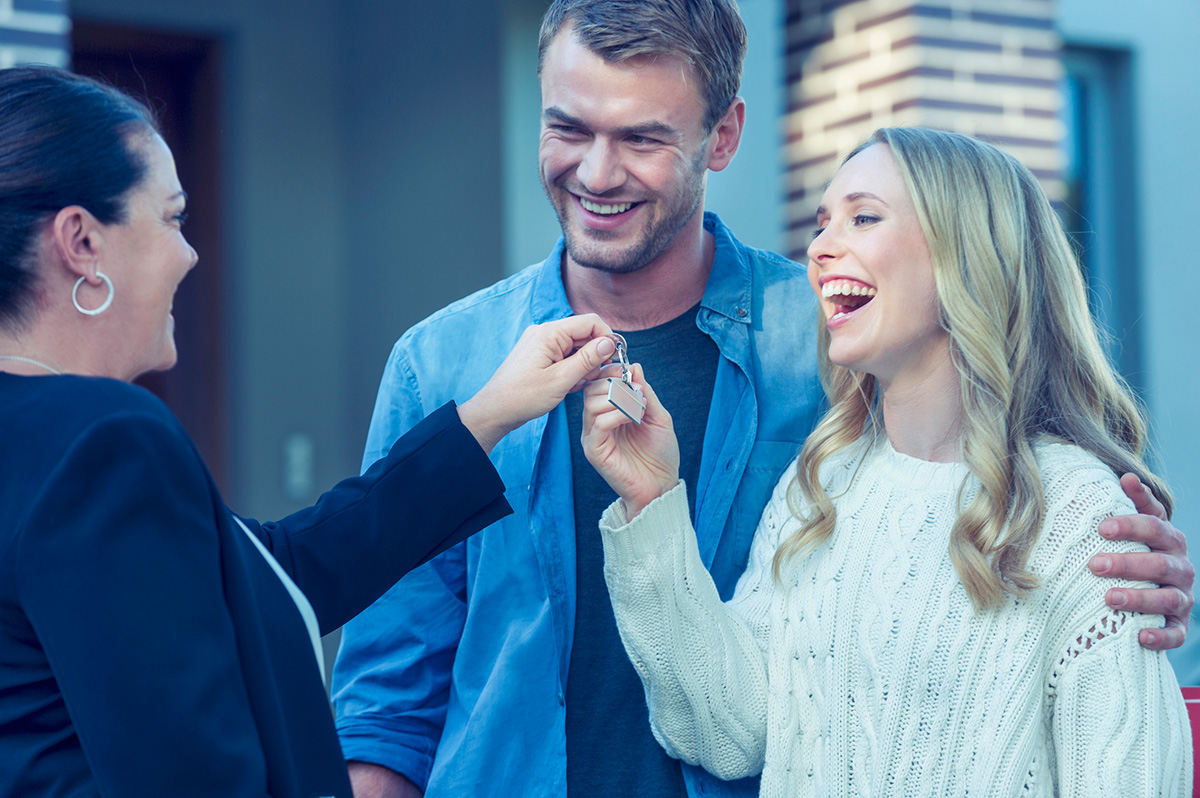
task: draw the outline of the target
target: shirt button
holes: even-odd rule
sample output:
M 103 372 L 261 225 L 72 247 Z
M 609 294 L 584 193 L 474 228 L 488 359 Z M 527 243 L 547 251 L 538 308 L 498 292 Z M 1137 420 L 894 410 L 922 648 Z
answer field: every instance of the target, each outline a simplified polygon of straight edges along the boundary
M 736 315 L 740 318 L 745 318 L 748 314 L 747 310 L 743 308 L 737 308 Z

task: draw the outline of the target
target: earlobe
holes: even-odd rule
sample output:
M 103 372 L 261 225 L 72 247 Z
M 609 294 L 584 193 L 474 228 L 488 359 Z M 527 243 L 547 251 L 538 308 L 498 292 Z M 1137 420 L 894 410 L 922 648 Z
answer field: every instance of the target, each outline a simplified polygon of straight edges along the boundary
M 727 167 L 732 160 L 738 148 L 745 118 L 745 101 L 740 97 L 735 97 L 731 103 L 724 116 L 718 123 L 713 132 L 714 141 L 708 164 L 708 168 L 713 171 L 720 171 Z

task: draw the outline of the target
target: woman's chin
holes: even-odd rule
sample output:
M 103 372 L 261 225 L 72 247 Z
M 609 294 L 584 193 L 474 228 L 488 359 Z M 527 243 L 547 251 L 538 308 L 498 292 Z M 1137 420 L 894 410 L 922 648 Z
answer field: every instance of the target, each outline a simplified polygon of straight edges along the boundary
M 837 353 L 831 350 L 829 354 L 829 360 L 833 365 L 844 368 L 855 373 L 869 374 L 879 379 L 880 371 L 878 363 L 872 363 L 869 359 L 844 353 Z
M 178 358 L 178 352 L 174 336 L 175 326 L 175 320 L 173 314 L 168 314 L 167 321 L 167 325 L 164 337 L 163 356 L 162 363 L 153 370 L 160 371 L 164 371 L 172 368 L 176 365 Z
M 176 365 L 178 358 L 177 351 L 173 339 L 169 339 L 168 343 L 164 351 L 156 362 L 143 364 L 142 370 L 138 372 L 134 379 L 148 373 L 160 372 L 169 370 Z
M 861 359 L 854 352 L 850 351 L 845 347 L 840 347 L 835 344 L 829 347 L 828 356 L 831 363 L 838 366 L 852 370 L 857 370 L 862 366 Z

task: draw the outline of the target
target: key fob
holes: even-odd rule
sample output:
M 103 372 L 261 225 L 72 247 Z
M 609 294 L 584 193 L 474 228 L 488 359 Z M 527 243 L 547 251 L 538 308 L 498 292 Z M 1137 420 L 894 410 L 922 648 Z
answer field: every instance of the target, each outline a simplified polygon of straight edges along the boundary
M 636 390 L 622 380 L 610 377 L 607 397 L 609 403 L 629 418 L 636 424 L 640 424 L 645 410 L 645 401 L 642 393 Z

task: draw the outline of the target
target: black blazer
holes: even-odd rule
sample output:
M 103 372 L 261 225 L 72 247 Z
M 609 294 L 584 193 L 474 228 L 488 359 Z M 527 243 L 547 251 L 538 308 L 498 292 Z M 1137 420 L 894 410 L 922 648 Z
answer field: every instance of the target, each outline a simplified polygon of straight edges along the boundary
M 0 375 L 0 769 L 0 796 L 300 797 L 351 796 L 348 779 L 309 636 L 289 594 L 261 554 L 234 521 L 191 441 L 172 414 L 147 391 L 108 379 Z M 274 523 L 245 522 L 309 598 L 324 635 L 366 607 L 411 568 L 510 512 L 499 476 L 449 404 L 410 431 L 367 474 L 341 482 L 314 506 Z

